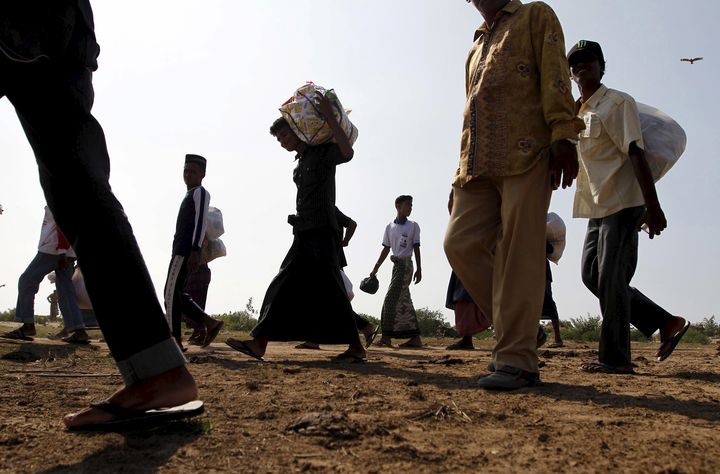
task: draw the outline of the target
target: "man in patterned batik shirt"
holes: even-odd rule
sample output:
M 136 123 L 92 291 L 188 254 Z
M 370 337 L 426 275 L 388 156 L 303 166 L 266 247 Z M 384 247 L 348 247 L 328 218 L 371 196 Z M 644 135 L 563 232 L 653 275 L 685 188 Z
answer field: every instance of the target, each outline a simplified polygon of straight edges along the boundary
M 466 103 L 461 141 L 460 162 L 452 186 L 453 209 L 445 238 L 445 251 L 451 266 L 484 314 L 492 317 L 497 340 L 490 366 L 491 373 L 477 382 L 485 389 L 512 390 L 539 382 L 536 336 L 543 300 L 545 280 L 545 236 L 546 216 L 552 189 L 570 186 L 578 171 L 577 155 L 573 142 L 583 125 L 575 115 L 562 29 L 553 10 L 542 2 L 522 3 L 518 0 L 471 0 L 485 21 L 475 33 L 474 40 L 466 65 Z

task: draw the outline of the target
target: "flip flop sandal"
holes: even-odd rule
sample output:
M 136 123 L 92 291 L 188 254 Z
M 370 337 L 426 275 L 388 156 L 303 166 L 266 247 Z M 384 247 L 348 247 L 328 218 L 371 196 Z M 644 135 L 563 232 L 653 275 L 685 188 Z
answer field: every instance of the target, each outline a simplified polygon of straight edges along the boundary
M 90 343 L 89 339 L 84 339 L 78 336 L 77 335 L 76 333 L 72 333 L 72 334 L 68 336 L 61 339 L 64 342 L 72 344 L 85 345 L 89 345 Z
M 30 341 L 34 341 L 34 338 L 27 334 L 21 329 L 23 328 L 19 328 L 2 334 L 1 333 L 0 337 L 7 339 L 19 340 Z
M 365 343 L 365 348 L 369 348 L 373 343 L 377 335 L 379 334 L 380 330 L 380 325 L 378 325 L 373 332 L 369 335 L 365 335 L 365 339 L 366 345 Z
M 457 342 L 446 347 L 446 350 L 475 350 L 474 346 L 465 344 L 461 342 Z
M 659 347 L 656 356 L 658 361 L 663 361 L 667 359 L 673 352 L 680 341 L 690 327 L 690 322 L 686 321 L 684 327 L 668 340 L 662 342 Z
M 213 329 L 208 329 L 206 335 L 201 347 L 205 348 L 205 347 L 209 346 L 212 342 L 217 336 L 224 325 L 224 321 L 220 321 Z
M 146 410 L 135 410 L 124 408 L 116 404 L 106 401 L 90 405 L 91 407 L 99 409 L 113 415 L 114 419 L 109 421 L 68 427 L 68 431 L 122 431 L 154 427 L 162 423 L 183 419 L 196 416 L 204 412 L 204 405 L 202 401 L 196 400 L 175 407 Z
M 544 347 L 549 348 L 562 348 L 564 347 L 564 343 L 557 343 L 553 342 L 553 343 L 548 344 Z
M 232 338 L 228 338 L 225 342 L 225 344 L 234 349 L 246 355 L 256 359 L 260 361 L 264 361 L 263 357 L 254 352 L 244 341 Z

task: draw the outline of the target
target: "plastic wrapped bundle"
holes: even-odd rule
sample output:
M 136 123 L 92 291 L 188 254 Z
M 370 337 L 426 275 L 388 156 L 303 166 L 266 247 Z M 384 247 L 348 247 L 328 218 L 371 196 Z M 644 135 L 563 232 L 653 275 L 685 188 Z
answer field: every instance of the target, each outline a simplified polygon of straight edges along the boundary
M 685 150 L 687 138 L 683 128 L 674 120 L 666 114 L 655 108 L 641 103 L 637 103 L 645 149 L 645 153 L 653 178 L 656 182 L 665 175 L 670 168 L 676 163 Z
M 318 145 L 330 141 L 332 137 L 332 131 L 319 111 L 319 96 L 324 95 L 329 99 L 333 107 L 334 115 L 341 128 L 345 133 L 351 145 L 356 141 L 358 133 L 357 129 L 348 118 L 349 111 L 345 111 L 333 89 L 327 90 L 310 82 L 297 89 L 290 99 L 281 106 L 279 110 L 299 139 L 310 145 Z
M 206 216 L 206 230 L 205 235 L 208 240 L 213 240 L 218 238 L 224 234 L 224 225 L 222 213 L 219 209 L 211 206 L 208 208 L 208 212 Z
M 562 256 L 566 245 L 566 227 L 564 221 L 555 212 L 550 212 L 547 214 L 546 239 L 553 247 L 553 252 L 546 256 L 549 260 L 557 264 Z

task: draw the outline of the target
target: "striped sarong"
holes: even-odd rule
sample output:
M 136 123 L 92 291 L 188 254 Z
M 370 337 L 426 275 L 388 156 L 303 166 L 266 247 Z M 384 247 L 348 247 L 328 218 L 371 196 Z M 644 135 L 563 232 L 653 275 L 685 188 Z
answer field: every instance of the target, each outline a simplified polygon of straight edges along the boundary
M 409 287 L 412 281 L 414 270 L 411 258 L 399 258 L 392 255 L 391 260 L 394 264 L 390 284 L 383 304 L 381 316 L 382 336 L 392 338 L 410 338 L 420 335 L 420 330 L 415 310 L 411 298 Z

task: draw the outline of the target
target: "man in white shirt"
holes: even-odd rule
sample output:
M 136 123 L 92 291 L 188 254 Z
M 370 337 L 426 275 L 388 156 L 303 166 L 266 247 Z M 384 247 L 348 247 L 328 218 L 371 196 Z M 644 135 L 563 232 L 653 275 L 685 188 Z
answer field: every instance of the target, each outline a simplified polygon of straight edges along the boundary
M 60 308 L 64 323 L 64 330 L 67 334 L 61 339 L 67 343 L 89 344 L 89 338 L 85 330 L 85 324 L 76 299 L 72 278 L 74 267 L 75 253 L 62 232 L 56 223 L 53 215 L 49 208 L 45 205 L 45 214 L 41 229 L 41 234 L 37 254 L 20 277 L 18 284 L 18 295 L 15 320 L 23 325 L 12 331 L 4 333 L 0 337 L 11 339 L 32 340 L 36 333 L 34 313 L 34 298 L 44 277 L 51 272 L 55 272 L 55 282 L 58 292 Z
M 382 338 L 376 345 L 391 347 L 391 338 L 410 338 L 399 347 L 422 347 L 419 325 L 408 288 L 413 279 L 416 285 L 422 278 L 420 248 L 420 229 L 418 224 L 407 219 L 412 211 L 412 197 L 407 195 L 400 195 L 395 202 L 397 217 L 386 227 L 382 244 L 383 248 L 377 262 L 370 274 L 373 278 L 392 249 L 391 260 L 394 264 L 390 285 L 383 304 L 381 316 Z M 412 255 L 414 254 L 417 265 L 417 269 L 413 275 Z
M 629 284 L 637 264 L 638 232 L 642 223 L 646 224 L 650 238 L 661 233 L 668 224 L 659 203 L 653 179 L 645 155 L 638 110 L 635 101 L 628 94 L 605 87 L 601 82 L 605 69 L 604 55 L 598 43 L 584 40 L 577 43 L 568 54 L 572 77 L 578 85 L 581 95 L 578 101 L 579 115 L 585 123 L 585 130 L 579 134 L 578 151 L 580 162 L 573 216 L 589 218 L 582 260 L 582 276 L 584 284 L 599 298 L 603 318 L 598 359 L 585 362 L 581 367 L 588 372 L 615 373 L 633 373 L 630 349 L 630 323 L 649 337 L 659 328 L 661 343 L 656 355 L 659 361 L 670 355 L 690 325 L 683 318 L 671 315 Z

